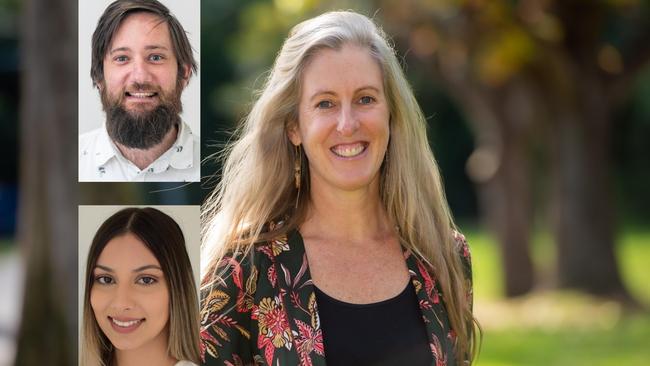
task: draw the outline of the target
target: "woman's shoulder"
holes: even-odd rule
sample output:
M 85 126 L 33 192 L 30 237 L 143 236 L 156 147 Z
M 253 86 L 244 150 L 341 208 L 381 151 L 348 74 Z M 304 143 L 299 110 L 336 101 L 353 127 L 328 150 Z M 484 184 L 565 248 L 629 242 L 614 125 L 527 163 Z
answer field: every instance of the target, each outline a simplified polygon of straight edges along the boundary
M 223 280 L 223 276 L 233 275 L 246 276 L 252 273 L 263 271 L 276 262 L 278 257 L 296 256 L 303 257 L 299 253 L 301 248 L 299 237 L 295 230 L 279 230 L 281 224 L 271 223 L 265 226 L 265 231 L 254 244 L 235 246 L 225 251 L 224 255 L 209 270 L 212 274 L 203 277 L 203 285 L 216 281 Z
M 457 230 L 453 230 L 452 233 L 456 249 L 460 254 L 463 259 L 471 263 L 471 255 L 469 246 L 465 236 Z
M 468 298 L 472 298 L 472 284 L 473 280 L 471 252 L 469 247 L 468 242 L 463 234 L 456 230 L 454 230 L 452 235 L 453 235 L 457 253 L 459 253 L 460 260 L 462 265 L 463 273 L 467 284 Z

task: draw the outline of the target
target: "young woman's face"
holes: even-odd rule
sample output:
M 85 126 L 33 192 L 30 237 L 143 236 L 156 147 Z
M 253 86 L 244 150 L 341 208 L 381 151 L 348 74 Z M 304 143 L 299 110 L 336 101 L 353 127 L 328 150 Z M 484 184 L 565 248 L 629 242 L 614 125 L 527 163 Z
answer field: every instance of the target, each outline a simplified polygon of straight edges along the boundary
M 155 343 L 167 344 L 168 333 L 167 328 L 169 316 L 169 295 L 167 283 L 160 264 L 151 251 L 133 234 L 129 233 L 111 239 L 101 253 L 92 274 L 93 280 L 90 296 L 90 301 L 97 323 L 116 349 L 121 350 L 132 350 Z
M 383 161 L 389 140 L 389 107 L 384 93 L 382 72 L 376 60 L 372 58 L 368 49 L 352 45 L 344 45 L 340 50 L 324 49 L 317 53 L 304 70 L 299 107 L 299 119 L 297 128 L 289 132 L 289 137 L 294 144 L 302 144 L 309 161 L 312 188 L 319 184 L 335 189 L 348 191 L 362 189 L 378 182 L 379 170 Z

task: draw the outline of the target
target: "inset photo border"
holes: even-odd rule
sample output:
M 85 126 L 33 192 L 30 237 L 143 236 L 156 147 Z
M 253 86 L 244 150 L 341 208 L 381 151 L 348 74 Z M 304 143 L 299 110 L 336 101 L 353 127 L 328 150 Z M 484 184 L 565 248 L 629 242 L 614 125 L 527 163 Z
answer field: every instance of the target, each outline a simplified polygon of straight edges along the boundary
M 115 0 L 78 0 L 78 136 L 103 128 L 106 119 L 106 114 L 103 110 L 99 89 L 93 85 L 91 76 L 92 44 L 92 36 L 104 11 Z M 200 94 L 201 82 L 200 47 L 201 43 L 200 22 L 200 1 L 183 1 L 159 0 L 181 24 L 186 33 L 193 51 L 193 55 L 198 67 L 196 74 L 192 74 L 187 85 L 182 91 L 181 95 L 182 111 L 180 115 L 183 122 L 188 125 L 199 146 L 195 146 L 197 166 L 201 159 L 200 154 Z M 125 168 L 120 169 L 128 178 L 113 177 L 112 170 L 107 168 L 104 175 L 88 174 L 89 164 L 83 164 L 79 161 L 79 182 L 88 182 L 107 181 L 112 182 L 133 181 L 172 182 L 179 181 L 196 182 L 200 181 L 200 169 L 190 175 L 181 174 L 182 178 L 164 171 L 164 167 L 159 167 L 152 163 L 146 171 L 143 166 L 141 177 L 151 173 L 149 178 L 130 177 L 134 174 L 125 173 Z M 174 161 L 172 156 L 173 163 L 169 166 L 182 171 L 185 167 L 186 161 Z M 83 152 L 80 145 L 78 157 L 81 159 Z M 101 155 L 100 151 L 106 151 L 105 147 L 93 153 Z M 102 148 L 106 144 L 99 144 Z M 101 173 L 102 168 L 97 168 Z
M 133 208 L 143 208 L 150 207 L 158 210 L 167 215 L 177 223 L 182 231 L 185 242 L 186 251 L 190 260 L 197 297 L 197 305 L 199 300 L 200 272 L 200 206 L 196 205 L 188 206 L 164 206 L 160 205 L 144 206 L 106 206 L 86 205 L 78 207 L 79 221 L 78 262 L 78 329 L 79 351 L 81 357 L 81 342 L 83 342 L 83 331 L 84 323 L 83 318 L 85 291 L 86 268 L 90 248 L 94 238 L 102 224 L 113 215 L 124 209 Z M 197 332 L 198 330 L 198 306 L 197 308 Z

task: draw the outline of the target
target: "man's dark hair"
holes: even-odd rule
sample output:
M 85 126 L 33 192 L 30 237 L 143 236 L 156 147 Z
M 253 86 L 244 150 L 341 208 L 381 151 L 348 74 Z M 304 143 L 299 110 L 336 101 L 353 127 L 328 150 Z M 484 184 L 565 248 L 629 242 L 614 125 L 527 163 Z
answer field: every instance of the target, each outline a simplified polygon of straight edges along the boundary
M 178 77 L 182 78 L 184 74 L 184 65 L 190 66 L 193 73 L 197 73 L 197 65 L 193 55 L 192 48 L 185 31 L 175 16 L 171 14 L 168 8 L 156 0 L 117 0 L 108 6 L 100 18 L 92 37 L 92 47 L 91 78 L 95 87 L 104 82 L 103 63 L 105 56 L 108 51 L 114 36 L 123 21 L 130 15 L 139 12 L 147 12 L 158 16 L 162 22 L 166 22 L 169 29 L 171 41 L 178 64 Z

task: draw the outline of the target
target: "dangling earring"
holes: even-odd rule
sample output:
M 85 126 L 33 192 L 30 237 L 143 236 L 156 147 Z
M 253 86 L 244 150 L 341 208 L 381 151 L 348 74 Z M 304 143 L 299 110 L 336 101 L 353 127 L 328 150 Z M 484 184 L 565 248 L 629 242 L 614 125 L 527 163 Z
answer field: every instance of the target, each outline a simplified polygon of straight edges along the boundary
M 294 165 L 294 183 L 297 190 L 295 205 L 295 209 L 297 209 L 299 200 L 301 184 L 301 172 L 302 158 L 300 145 L 295 145 L 295 156 Z
M 301 156 L 301 152 L 300 145 L 296 145 L 298 146 L 295 146 L 295 153 L 296 157 L 294 161 L 294 173 L 295 185 L 296 189 L 300 190 L 301 182 L 301 165 L 302 161 Z

